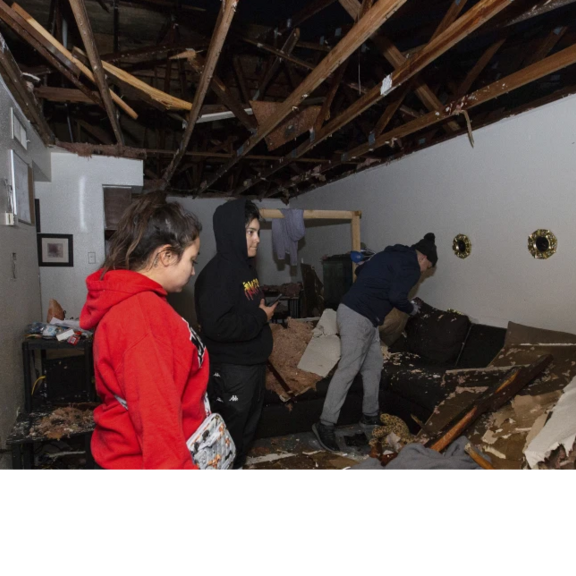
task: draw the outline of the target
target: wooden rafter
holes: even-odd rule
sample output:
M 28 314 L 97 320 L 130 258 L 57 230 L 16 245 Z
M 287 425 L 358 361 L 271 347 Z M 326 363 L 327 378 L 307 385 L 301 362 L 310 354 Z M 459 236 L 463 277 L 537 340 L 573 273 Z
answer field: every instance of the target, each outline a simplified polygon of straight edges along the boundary
M 429 64 L 510 4 L 514 0 L 482 0 L 431 41 L 421 51 L 408 60 L 405 64 L 383 79 L 381 84 L 377 85 L 324 127 L 315 137 L 313 141 L 305 142 L 285 156 L 284 165 L 295 158 L 299 157 L 349 123 L 377 102 L 398 88 Z M 280 168 L 274 167 L 259 176 L 260 179 L 266 179 Z M 244 184 L 241 191 L 248 189 L 255 181 Z M 348 153 L 345 153 L 342 158 L 346 161 Z
M 298 106 L 366 40 L 376 30 L 407 0 L 380 0 L 371 9 L 326 57 L 285 101 L 276 115 L 260 126 L 256 135 L 250 137 L 240 148 L 237 153 L 237 157 L 233 159 L 201 186 L 200 192 L 204 191 L 218 180 L 256 145 L 271 132 L 293 111 L 293 107 Z
M 372 41 L 382 54 L 395 69 L 397 69 L 406 64 L 407 60 L 391 41 L 387 37 L 377 34 L 372 37 Z M 443 19 L 437 28 L 431 40 L 433 40 L 440 34 L 446 30 L 456 19 L 466 4 L 467 0 L 453 0 Z M 421 101 L 430 111 L 438 109 L 443 105 L 431 89 L 425 83 L 419 83 L 416 88 L 416 94 Z M 361 8 L 359 0 L 349 0 L 345 7 L 352 18 L 356 18 Z M 459 131 L 459 125 L 455 122 L 451 122 L 446 125 L 447 131 Z M 357 5 L 352 10 L 353 2 L 357 2 Z
M 569 47 L 523 69 L 498 80 L 468 95 L 448 103 L 439 113 L 430 113 L 383 134 L 372 143 L 368 145 L 364 144 L 349 151 L 348 156 L 352 159 L 358 159 L 365 154 L 385 145 L 389 145 L 394 139 L 402 138 L 439 123 L 453 115 L 476 107 L 510 92 L 541 78 L 576 63 L 576 44 Z
M 314 64 L 307 62 L 288 53 L 283 50 L 278 49 L 248 37 L 240 35 L 239 37 L 246 42 L 255 46 L 276 56 L 279 61 L 284 61 L 288 64 L 292 64 L 302 69 L 309 71 L 314 71 L 318 67 Z M 359 85 L 352 83 L 348 83 L 349 87 L 357 90 Z
M 276 57 L 264 76 L 256 92 L 252 98 L 252 100 L 256 100 L 263 99 L 268 85 L 278 71 L 282 61 L 281 57 Z M 295 28 L 290 34 L 280 50 L 284 53 L 290 56 L 300 36 L 300 32 L 299 28 Z
M 460 97 L 468 92 L 475 81 L 492 59 L 494 56 L 505 42 L 507 38 L 503 38 L 496 41 L 487 48 L 459 86 L 455 96 Z
M 69 61 L 75 68 L 81 72 L 94 83 L 96 84 L 96 80 L 91 70 L 82 62 L 76 58 L 42 26 L 20 6 L 16 2 L 12 6 L 12 14 L 14 18 L 28 33 L 28 38 L 24 37 L 32 46 L 38 49 L 36 42 L 30 42 L 30 37 L 33 36 L 40 42 L 41 50 L 46 52 L 49 56 L 47 59 L 53 63 L 52 54 L 57 53 Z M 57 67 L 74 85 L 90 98 L 94 99 L 94 93 L 87 88 L 83 83 L 78 80 L 76 75 L 70 73 L 66 67 Z M 110 96 L 115 103 L 130 116 L 135 119 L 139 115 L 116 94 L 110 91 Z M 105 109 L 105 105 L 99 96 L 96 99 L 96 103 Z M 0 9 L 1 11 L 3 2 L 0 1 Z
M 203 103 L 214 73 L 215 68 L 235 12 L 239 0 L 222 0 L 222 5 L 211 41 L 201 78 L 194 97 L 193 106 L 188 118 L 188 123 L 178 149 L 169 165 L 165 171 L 162 178 L 168 184 L 175 172 L 187 149 Z
M 252 132 L 256 130 L 256 123 L 253 118 L 246 113 L 244 107 L 236 98 L 220 78 L 215 73 L 210 84 L 210 88 L 223 105 L 227 107 L 246 128 Z M 174 59 L 185 59 L 190 65 L 200 78 L 205 67 L 206 63 L 203 57 L 192 50 L 171 57 Z
M 540 60 L 549 54 L 553 50 L 556 45 L 562 38 L 568 29 L 567 25 L 559 27 L 555 27 L 540 43 L 536 50 L 523 61 L 523 67 L 525 67 Z
M 107 83 L 99 53 L 95 42 L 91 24 L 88 15 L 84 2 L 84 0 L 69 0 L 80 34 L 90 62 L 95 82 L 98 88 L 105 107 L 107 115 L 114 132 L 116 139 L 119 144 L 124 144 L 124 139 L 117 116 L 117 112 L 112 100 L 110 90 Z

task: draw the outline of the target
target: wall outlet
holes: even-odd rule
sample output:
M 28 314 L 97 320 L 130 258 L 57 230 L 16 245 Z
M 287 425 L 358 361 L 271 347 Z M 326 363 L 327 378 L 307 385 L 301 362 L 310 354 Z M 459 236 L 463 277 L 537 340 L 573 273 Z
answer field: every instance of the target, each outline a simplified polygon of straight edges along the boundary
M 88 252 L 88 263 L 91 264 L 95 264 L 96 262 L 96 253 L 94 252 Z

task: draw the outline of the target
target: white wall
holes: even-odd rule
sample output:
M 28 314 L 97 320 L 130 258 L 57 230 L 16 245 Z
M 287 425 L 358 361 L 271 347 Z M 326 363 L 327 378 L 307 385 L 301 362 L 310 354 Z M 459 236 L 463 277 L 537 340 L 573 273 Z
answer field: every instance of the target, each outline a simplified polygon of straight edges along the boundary
M 21 344 L 26 324 L 40 319 L 40 291 L 36 244 L 36 233 L 35 226 L 20 223 L 15 226 L 0 225 L 0 426 L 0 447 L 4 448 L 5 441 L 14 423 L 18 411 L 23 405 L 23 382 Z M 6 189 L 4 179 L 10 181 L 11 173 L 9 161 L 11 148 L 26 162 L 34 168 L 35 178 L 49 179 L 50 173 L 49 153 L 13 99 L 0 76 L 0 214 L 6 211 Z M 17 142 L 11 139 L 11 107 L 16 109 L 20 120 L 27 130 L 27 136 L 30 141 L 26 150 Z M 12 253 L 16 254 L 16 280 L 12 276 Z M 0 456 L 0 469 L 9 466 L 9 458 Z
M 197 275 L 216 253 L 216 245 L 212 221 L 213 215 L 217 207 L 224 203 L 226 199 L 203 199 L 179 198 L 173 197 L 168 200 L 179 202 L 186 209 L 196 214 L 202 224 L 200 255 L 196 269 Z M 261 284 L 280 284 L 292 281 L 291 276 L 294 272 L 286 262 L 277 260 L 273 253 L 272 246 L 271 221 L 264 221 L 261 225 L 261 239 L 256 264 Z M 170 295 L 169 300 L 176 310 L 190 322 L 195 323 L 195 315 L 193 302 L 194 286 L 194 277 L 180 294 Z M 283 208 L 287 207 L 279 200 L 268 200 L 261 202 L 255 202 L 259 208 Z
M 504 326 L 508 320 L 546 328 L 573 332 L 576 328 L 576 123 L 576 97 L 572 96 L 474 132 L 475 147 L 471 148 L 466 135 L 326 186 L 293 200 L 290 207 L 302 208 L 362 210 L 362 241 L 370 248 L 380 250 L 391 243 L 413 244 L 429 231 L 437 235 L 439 263 L 434 275 L 421 285 L 418 295 L 436 307 L 458 309 L 480 322 Z M 305 259 L 319 268 L 321 255 L 349 251 L 349 233 L 346 226 L 315 226 L 309 225 L 303 251 Z M 527 250 L 527 237 L 538 228 L 551 229 L 558 238 L 558 253 L 548 260 L 534 260 Z M 472 255 L 464 261 L 456 257 L 451 248 L 453 237 L 459 233 L 468 234 L 472 243 Z
M 103 186 L 130 186 L 141 187 L 143 183 L 143 169 L 141 160 L 136 160 L 96 156 L 89 158 L 81 157 L 65 152 L 53 151 L 51 155 L 52 179 L 51 183 L 37 183 L 36 194 L 40 201 L 42 233 L 73 234 L 74 267 L 40 267 L 42 299 L 42 315 L 45 316 L 50 298 L 55 298 L 67 312 L 67 317 L 78 317 L 86 297 L 85 278 L 100 266 L 105 256 Z M 89 263 L 88 252 L 95 252 L 95 264 Z

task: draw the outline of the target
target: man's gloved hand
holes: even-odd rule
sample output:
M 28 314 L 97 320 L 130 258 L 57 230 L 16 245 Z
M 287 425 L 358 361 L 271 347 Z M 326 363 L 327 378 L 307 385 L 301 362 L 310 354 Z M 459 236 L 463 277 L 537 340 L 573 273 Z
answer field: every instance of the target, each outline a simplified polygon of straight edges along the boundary
M 413 316 L 417 315 L 420 311 L 420 309 L 421 307 L 418 299 L 414 299 L 410 301 L 413 306 L 413 309 L 410 315 Z

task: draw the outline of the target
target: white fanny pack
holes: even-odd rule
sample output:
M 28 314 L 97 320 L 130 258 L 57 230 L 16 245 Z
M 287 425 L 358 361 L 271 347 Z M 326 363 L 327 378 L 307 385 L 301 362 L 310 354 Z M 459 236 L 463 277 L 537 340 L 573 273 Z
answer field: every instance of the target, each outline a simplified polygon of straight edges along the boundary
M 190 437 L 186 443 L 195 464 L 200 470 L 219 469 L 228 469 L 232 467 L 236 454 L 235 444 L 221 415 L 216 413 L 211 413 L 209 401 L 205 393 L 204 398 L 206 417 L 199 427 Z M 120 397 L 115 395 L 119 403 L 128 411 L 128 406 L 126 401 Z

